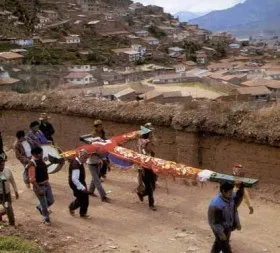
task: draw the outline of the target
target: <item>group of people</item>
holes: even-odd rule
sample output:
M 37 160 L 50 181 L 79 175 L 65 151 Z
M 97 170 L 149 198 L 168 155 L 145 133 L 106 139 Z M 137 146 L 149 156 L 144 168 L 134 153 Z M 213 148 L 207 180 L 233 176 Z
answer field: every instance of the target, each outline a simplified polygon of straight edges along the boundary
M 38 121 L 30 122 L 29 131 L 25 136 L 25 132 L 21 130 L 16 133 L 17 140 L 14 145 L 14 149 L 16 157 L 21 163 L 24 171 L 23 176 L 23 180 L 28 188 L 33 184 L 33 189 L 39 203 L 36 207 L 38 211 L 43 217 L 43 222 L 48 225 L 51 224 L 49 207 L 54 203 L 54 199 L 51 186 L 49 182 L 48 167 L 43 159 L 43 150 L 41 146 L 49 143 L 54 144 L 53 135 L 55 132 L 53 127 L 48 121 L 49 117 L 46 113 L 42 113 Z M 103 178 L 106 178 L 107 171 L 110 170 L 110 162 L 107 156 L 103 157 L 97 154 L 90 154 L 85 150 L 80 150 L 76 157 L 69 161 L 69 185 L 73 192 L 75 199 L 69 205 L 69 213 L 75 216 L 75 211 L 79 208 L 79 214 L 81 218 L 88 218 L 89 196 L 98 197 L 95 193 L 96 188 L 102 201 L 109 203 L 110 201 L 102 185 Z M 231 253 L 230 238 L 232 231 L 241 229 L 238 213 L 238 208 L 244 198 L 251 215 L 254 211 L 250 198 L 248 193 L 241 183 L 232 184 L 228 182 L 225 182 L 220 185 L 220 193 L 211 201 L 208 211 L 208 218 L 209 224 L 215 236 L 215 241 L 212 248 L 211 253 Z M 12 205 L 10 183 L 15 191 L 16 200 L 19 198 L 17 187 L 11 171 L 5 165 L 7 157 L 3 149 L 2 137 L 0 132 L 0 204 L 4 205 L 6 209 L 0 211 L 0 222 L 3 215 L 7 214 L 10 225 L 15 225 L 15 220 Z M 136 192 L 140 201 L 143 201 L 145 196 L 147 196 L 150 209 L 154 211 L 156 210 L 154 198 L 154 192 L 156 187 L 157 175 L 149 168 L 137 166 L 139 183 Z M 146 123 L 141 129 L 141 135 L 138 140 L 137 147 L 139 153 L 151 156 L 155 156 L 154 148 L 155 144 L 153 133 L 154 128 L 150 123 Z M 102 121 L 97 119 L 94 123 L 94 130 L 91 137 L 98 137 L 106 141 L 106 137 Z M 244 169 L 240 163 L 233 166 L 233 175 L 243 177 L 245 174 Z M 87 164 L 90 173 L 92 178 L 89 187 L 86 185 L 86 170 L 84 164 Z M 58 165 L 62 167 L 65 161 L 61 159 Z
M 28 189 L 32 183 L 34 193 L 35 193 L 39 203 L 36 207 L 38 211 L 42 216 L 45 224 L 50 225 L 50 206 L 54 203 L 54 199 L 51 186 L 49 182 L 48 167 L 43 158 L 43 152 L 42 145 L 50 144 L 54 144 L 53 135 L 55 131 L 46 113 L 42 113 L 38 121 L 31 122 L 29 126 L 30 129 L 26 135 L 23 129 L 16 132 L 16 136 L 17 140 L 14 144 L 15 157 L 19 160 L 23 167 L 23 180 Z M 103 178 L 106 178 L 107 171 L 110 170 L 110 163 L 108 157 L 102 157 L 97 154 L 88 154 L 85 150 L 81 150 L 74 159 L 69 161 L 69 184 L 76 199 L 69 206 L 69 213 L 74 216 L 74 211 L 80 207 L 80 216 L 84 218 L 88 218 L 87 211 L 89 200 L 89 196 L 98 197 L 95 193 L 95 188 L 98 191 L 102 201 L 109 203 L 110 201 L 102 185 Z M 13 187 L 17 198 L 19 197 L 17 187 L 10 169 L 4 167 L 7 157 L 3 149 L 2 138 L 0 138 L 2 151 L 0 158 L 0 175 L 3 176 L 2 184 L 0 184 L 0 204 L 7 205 L 5 210 L 0 211 L 0 222 L 4 214 L 7 214 L 10 226 L 15 224 L 10 192 L 10 183 Z M 101 119 L 94 122 L 94 131 L 91 137 L 98 137 L 105 140 L 106 138 Z M 87 163 L 92 179 L 88 188 L 85 181 L 85 173 L 84 163 Z M 65 163 L 63 159 L 60 159 L 57 170 L 59 170 Z

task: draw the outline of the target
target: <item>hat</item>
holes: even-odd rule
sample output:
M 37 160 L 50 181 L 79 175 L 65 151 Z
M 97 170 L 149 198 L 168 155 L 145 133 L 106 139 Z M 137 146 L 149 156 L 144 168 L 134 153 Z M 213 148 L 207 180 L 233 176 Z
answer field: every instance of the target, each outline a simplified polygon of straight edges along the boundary
M 40 116 L 39 120 L 43 120 L 50 119 L 50 118 L 47 113 L 41 113 Z
M 143 126 L 141 126 L 140 129 L 140 134 L 143 135 L 147 134 L 151 132 L 152 132 L 152 130 Z
M 102 121 L 100 120 L 95 120 L 94 122 L 94 126 L 102 125 Z
M 149 122 L 145 124 L 144 127 L 150 129 L 150 130 L 154 130 L 154 126 L 153 128 L 152 123 Z

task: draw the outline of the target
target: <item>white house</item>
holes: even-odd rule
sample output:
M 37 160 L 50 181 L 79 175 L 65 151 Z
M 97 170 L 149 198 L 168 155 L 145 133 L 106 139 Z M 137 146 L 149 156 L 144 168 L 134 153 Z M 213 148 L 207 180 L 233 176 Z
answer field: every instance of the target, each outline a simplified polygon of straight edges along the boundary
M 91 70 L 91 66 L 89 65 L 71 65 L 73 66 L 69 66 L 68 69 L 70 72 L 89 72 Z
M 66 81 L 66 82 L 71 83 L 75 85 L 84 85 L 92 83 L 96 81 L 96 79 L 94 79 L 92 75 L 86 72 L 71 72 L 70 74 L 65 77 Z
M 52 19 L 54 19 L 58 18 L 58 13 L 56 11 L 52 10 L 43 10 L 42 12 L 48 17 Z
M 37 17 L 39 21 L 40 24 L 44 25 L 50 22 L 50 18 L 42 16 L 43 15 L 37 15 Z
M 80 36 L 78 35 L 72 35 L 64 37 L 66 44 L 78 44 L 82 41 L 80 41 Z
M 145 57 L 147 49 L 146 51 L 146 48 L 141 45 L 137 44 L 133 44 L 131 47 L 132 51 L 136 51 L 140 53 L 140 55 L 142 58 Z
M 140 30 L 142 31 L 136 31 L 135 34 L 136 36 L 141 37 L 148 37 L 149 36 L 149 32 L 145 30 Z
M 140 52 L 132 50 L 126 50 L 128 51 L 124 51 L 123 54 L 129 62 L 134 62 L 139 60 L 142 59 Z
M 147 44 L 152 45 L 158 45 L 160 43 L 158 39 L 156 38 L 150 37 L 145 38 L 143 39 Z
M 18 40 L 14 40 L 14 44 L 21 46 L 33 46 L 34 42 L 33 39 L 16 39 Z
M 174 66 L 175 68 L 175 72 L 178 73 L 185 72 L 186 70 L 186 66 L 182 64 L 179 64 Z

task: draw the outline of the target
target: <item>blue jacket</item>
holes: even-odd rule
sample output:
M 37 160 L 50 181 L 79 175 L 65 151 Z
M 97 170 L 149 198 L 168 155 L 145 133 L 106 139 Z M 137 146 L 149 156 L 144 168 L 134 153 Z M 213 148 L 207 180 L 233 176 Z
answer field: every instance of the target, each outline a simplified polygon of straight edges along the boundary
M 219 235 L 223 234 L 225 230 L 228 231 L 233 231 L 238 226 L 236 225 L 240 225 L 240 222 L 237 210 L 238 205 L 239 205 L 242 200 L 243 196 L 242 192 L 233 193 L 233 194 L 230 200 L 224 198 L 221 194 L 218 194 L 211 202 L 209 206 L 208 213 L 208 221 L 211 228 L 215 234 Z

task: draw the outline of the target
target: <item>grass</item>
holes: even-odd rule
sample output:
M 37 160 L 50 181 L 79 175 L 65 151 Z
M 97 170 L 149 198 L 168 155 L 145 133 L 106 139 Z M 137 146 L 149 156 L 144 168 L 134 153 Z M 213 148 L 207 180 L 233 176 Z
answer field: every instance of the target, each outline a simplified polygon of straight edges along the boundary
M 16 237 L 10 236 L 1 236 L 0 239 L 0 252 L 3 253 L 42 253 L 45 251 L 42 249 L 34 242 L 29 241 L 21 239 Z

